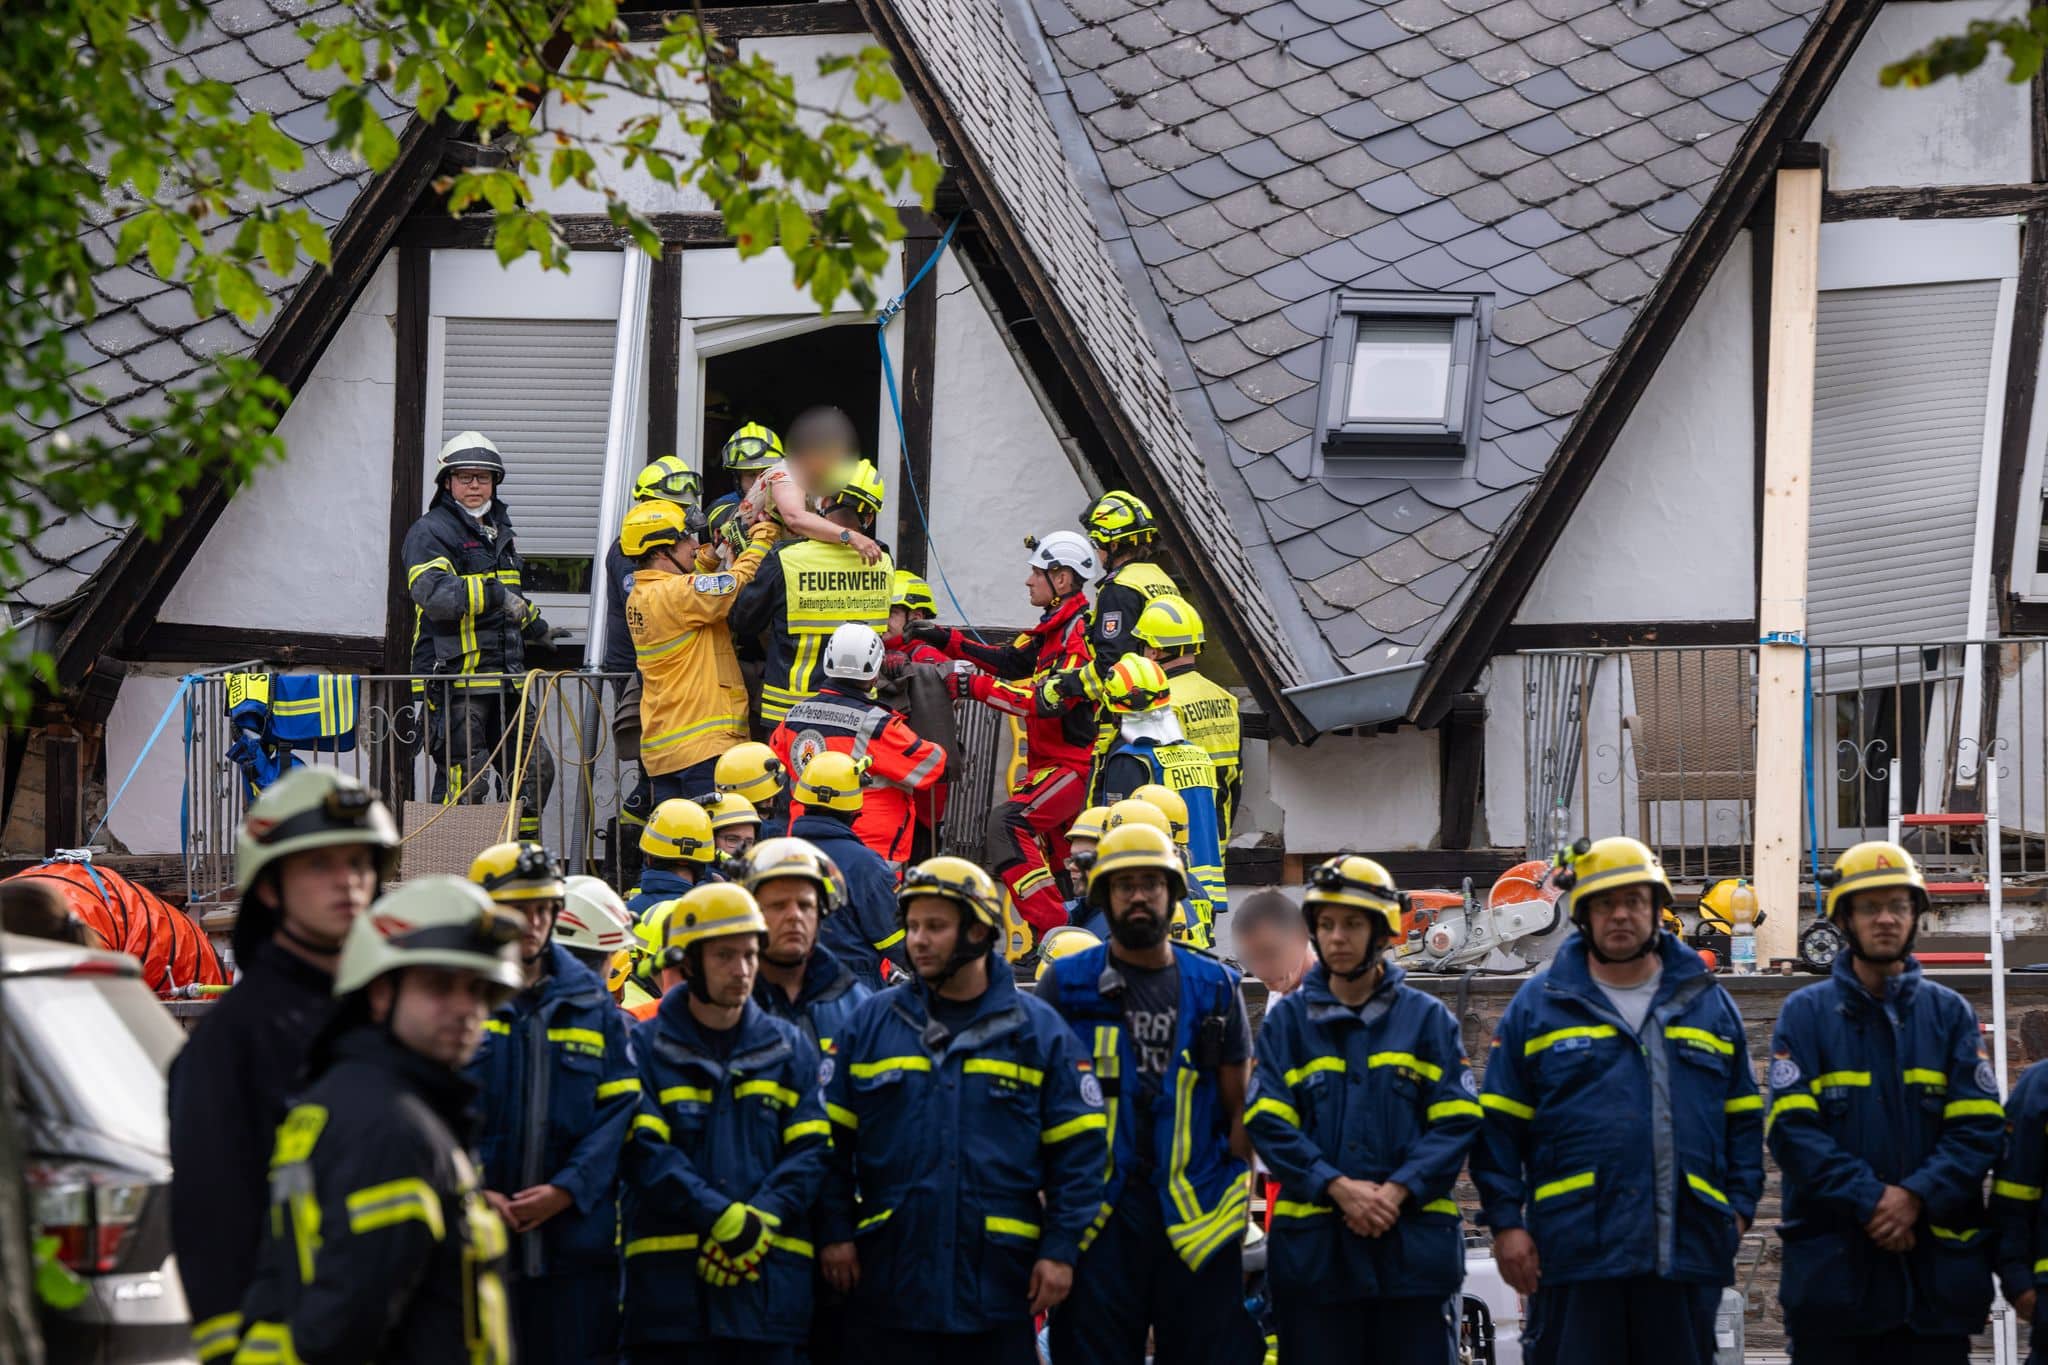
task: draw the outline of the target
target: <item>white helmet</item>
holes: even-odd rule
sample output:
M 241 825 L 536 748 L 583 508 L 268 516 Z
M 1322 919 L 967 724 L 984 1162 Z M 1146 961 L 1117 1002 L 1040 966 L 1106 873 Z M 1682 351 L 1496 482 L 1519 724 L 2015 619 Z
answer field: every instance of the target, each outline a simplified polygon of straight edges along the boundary
M 633 919 L 624 902 L 614 889 L 600 878 L 587 875 L 567 877 L 563 909 L 556 920 L 555 941 L 570 949 L 607 955 L 630 946 Z
M 1025 544 L 1031 552 L 1029 566 L 1050 572 L 1053 568 L 1066 568 L 1078 574 L 1085 585 L 1093 582 L 1099 571 L 1098 552 L 1085 538 L 1076 532 L 1059 530 L 1040 537 L 1027 537 Z
M 885 652 L 883 642 L 879 634 L 868 625 L 848 622 L 837 627 L 831 636 L 823 653 L 822 670 L 827 677 L 845 679 L 866 683 L 871 682 L 879 675 Z

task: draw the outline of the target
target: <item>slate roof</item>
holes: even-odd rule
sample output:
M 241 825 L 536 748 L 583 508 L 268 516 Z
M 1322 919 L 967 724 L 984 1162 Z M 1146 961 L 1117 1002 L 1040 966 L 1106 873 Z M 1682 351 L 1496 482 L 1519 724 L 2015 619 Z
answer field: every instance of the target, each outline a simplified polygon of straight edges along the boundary
M 1812 0 L 1096 0 L 890 0 L 1052 272 L 1083 273 L 1064 204 L 1084 199 L 1178 401 L 1167 415 L 1149 385 L 1133 410 L 1171 482 L 1200 468 L 1255 562 L 1276 559 L 1312 629 L 1284 602 L 1281 626 L 1310 677 L 1322 679 L 1398 665 L 1427 652 L 1561 441 L 1821 6 Z M 1496 305 L 1479 452 L 1471 479 L 1311 478 L 1312 431 L 1333 293 L 1345 288 L 1492 293 Z M 1115 301 L 1092 299 L 1077 311 L 1099 351 L 1115 356 L 1128 341 Z M 1016 92 L 1033 87 L 1069 165 L 1047 166 Z M 1015 43 L 990 41 L 1002 11 Z M 1189 437 L 1203 454 L 1191 467 L 1182 449 Z
M 261 341 L 306 271 L 303 264 L 290 279 L 255 270 L 277 306 L 251 324 L 223 312 L 202 321 L 195 315 L 187 290 L 158 278 L 142 257 L 125 266 L 112 264 L 121 206 L 100 213 L 85 237 L 86 248 L 103 267 L 94 280 L 99 315 L 63 334 L 67 353 L 77 370 L 70 382 L 78 401 L 64 431 L 78 438 L 120 436 L 112 419 L 145 416 L 162 409 L 164 393 L 190 380 L 219 353 L 246 354 Z M 284 177 L 268 203 L 305 207 L 333 233 L 373 177 L 364 162 L 321 147 L 332 131 L 323 102 L 344 79 L 331 69 L 314 73 L 303 64 L 312 46 L 297 33 L 302 25 L 344 15 L 344 0 L 211 0 L 207 18 L 173 51 L 153 29 L 139 29 L 137 35 L 158 57 L 144 81 L 158 98 L 169 99 L 162 77 L 172 68 L 232 84 L 243 110 L 272 115 L 280 129 L 306 147 L 304 166 Z M 24 548 L 24 580 L 4 590 L 9 606 L 23 611 L 63 603 L 79 591 L 125 536 L 125 525 L 90 514 L 56 520 Z M 395 128 L 408 112 L 375 85 L 369 98 Z M 232 234 L 240 218 L 213 228 L 215 234 Z M 87 387 L 101 391 L 103 401 L 86 398 Z

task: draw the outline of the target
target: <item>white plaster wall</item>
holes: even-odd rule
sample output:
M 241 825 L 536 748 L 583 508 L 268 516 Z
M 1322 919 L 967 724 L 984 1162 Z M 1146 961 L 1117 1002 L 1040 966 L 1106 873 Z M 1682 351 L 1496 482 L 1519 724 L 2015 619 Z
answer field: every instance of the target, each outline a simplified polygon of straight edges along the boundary
M 1538 574 L 1515 620 L 1525 623 L 1747 619 L 1754 613 L 1754 439 L 1752 421 L 1751 257 L 1745 232 L 1726 256 Z
M 1308 747 L 1269 745 L 1269 799 L 1283 812 L 1285 847 L 1297 853 L 1320 853 L 1348 850 L 1366 852 L 1428 848 L 1438 832 L 1440 776 L 1437 732 L 1405 728 L 1390 734 L 1324 736 Z
M 1475 832 L 1475 842 L 1494 847 L 1525 847 L 1527 842 L 1527 765 L 1525 747 L 1525 721 L 1524 662 L 1519 656 L 1506 655 L 1493 658 L 1482 674 L 1478 690 L 1486 697 L 1487 717 L 1483 733 L 1484 755 L 1483 831 Z
M 279 425 L 287 458 L 262 469 L 232 499 L 166 600 L 160 619 L 182 623 L 381 636 L 385 625 L 395 383 L 396 260 L 387 255 Z
M 950 253 L 921 288 L 939 287 L 939 307 L 930 488 L 923 489 L 936 561 L 927 573 L 943 620 L 959 620 L 937 569 L 941 566 L 969 621 L 1020 624 L 1036 618 L 1026 596 L 1024 535 L 1076 527 L 1089 499 L 985 308 Z
M 822 57 L 854 54 L 875 43 L 868 34 L 769 38 L 741 42 L 742 56 L 760 54 L 795 81 L 798 102 L 808 110 L 830 110 L 849 116 L 858 112 L 849 71 L 821 77 L 817 64 Z M 623 156 L 593 147 L 598 164 L 597 181 L 620 190 L 636 207 L 646 212 L 704 212 L 712 209 L 711 201 L 693 188 L 664 185 L 637 168 L 630 172 L 622 170 Z M 611 92 L 588 111 L 572 110 L 551 99 L 547 112 L 548 127 L 600 138 L 614 138 L 624 121 L 653 110 L 653 102 Z M 552 189 L 543 183 L 536 187 L 535 205 L 557 212 L 604 212 L 606 204 L 602 193 L 583 189 L 571 183 Z M 906 101 L 881 108 L 880 121 L 886 131 L 929 153 L 935 146 Z M 686 145 L 671 116 L 656 145 L 680 152 Z M 808 128 L 822 125 L 817 113 L 799 112 L 798 121 Z
M 2027 86 L 2008 83 L 2006 58 L 1994 53 L 1980 70 L 1960 79 L 1945 79 L 1923 90 L 1887 89 L 1878 84 L 1879 69 L 1943 36 L 1961 33 L 1972 20 L 2002 17 L 2014 12 L 2003 0 L 1895 0 L 1883 7 L 1809 130 L 1808 137 L 1829 147 L 1829 187 L 1838 189 L 1880 185 L 2015 183 L 2031 179 Z
M 132 853 L 173 853 L 181 851 L 180 820 L 184 776 L 182 711 L 172 716 L 108 823 L 108 832 Z M 107 794 L 111 797 L 144 749 L 152 730 L 177 691 L 181 674 L 199 666 L 151 665 L 146 673 L 139 667 L 124 679 L 106 727 Z

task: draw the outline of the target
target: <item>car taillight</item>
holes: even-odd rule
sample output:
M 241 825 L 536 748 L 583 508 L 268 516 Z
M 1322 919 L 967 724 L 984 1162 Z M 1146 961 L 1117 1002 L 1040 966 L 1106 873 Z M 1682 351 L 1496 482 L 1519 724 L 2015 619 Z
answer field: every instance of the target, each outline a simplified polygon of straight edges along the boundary
M 31 1195 L 31 1215 L 40 1236 L 56 1238 L 56 1259 L 76 1273 L 92 1274 L 112 1272 L 119 1263 L 122 1249 L 144 1207 L 150 1187 L 118 1173 L 82 1163 L 30 1162 L 26 1173 Z

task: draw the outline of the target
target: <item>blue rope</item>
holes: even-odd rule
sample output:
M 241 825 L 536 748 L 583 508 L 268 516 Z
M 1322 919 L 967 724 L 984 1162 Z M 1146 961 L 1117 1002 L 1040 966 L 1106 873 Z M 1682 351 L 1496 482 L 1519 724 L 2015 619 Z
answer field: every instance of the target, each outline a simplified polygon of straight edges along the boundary
M 911 278 L 902 292 L 879 312 L 877 319 L 877 338 L 886 389 L 898 431 L 904 481 L 911 494 L 918 519 L 924 531 L 931 563 L 957 616 L 978 641 L 983 638 L 972 626 L 945 573 L 923 501 L 914 476 L 909 456 L 907 431 L 900 399 L 899 387 L 887 343 L 888 328 L 917 287 L 934 268 L 947 249 L 961 220 L 957 215 L 946 228 L 933 252 Z
M 110 800 L 101 820 L 84 842 L 88 846 L 94 844 L 109 821 L 112 814 L 165 729 L 173 714 L 183 703 L 187 695 L 200 677 L 196 674 L 187 674 L 183 678 L 128 772 Z

